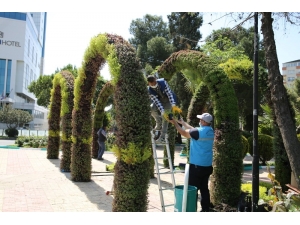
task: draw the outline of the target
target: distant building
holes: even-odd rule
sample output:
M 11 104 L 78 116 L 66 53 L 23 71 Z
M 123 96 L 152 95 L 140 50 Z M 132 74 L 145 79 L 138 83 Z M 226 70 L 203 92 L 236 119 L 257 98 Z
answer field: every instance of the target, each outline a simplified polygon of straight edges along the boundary
M 292 87 L 294 80 L 300 78 L 300 59 L 298 60 L 292 61 L 284 63 L 283 62 L 282 68 L 282 72 L 283 80 L 284 84 L 288 87 Z
M 47 12 L 0 12 L 0 97 L 0 104 L 11 104 L 13 108 L 27 110 L 34 117 L 33 121 L 25 125 L 31 129 L 48 130 L 48 125 L 47 118 L 48 110 L 44 107 L 38 106 L 36 96 L 28 91 L 28 85 L 33 81 L 37 80 L 43 73 L 45 45 L 46 24 L 47 16 Z M 6 128 L 5 124 L 0 124 L 0 128 Z

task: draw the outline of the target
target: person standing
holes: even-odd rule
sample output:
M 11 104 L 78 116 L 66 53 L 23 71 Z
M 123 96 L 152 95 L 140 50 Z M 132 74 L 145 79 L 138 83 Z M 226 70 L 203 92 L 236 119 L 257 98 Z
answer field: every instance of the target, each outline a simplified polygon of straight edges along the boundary
M 210 194 L 208 186 L 209 178 L 213 171 L 212 163 L 213 161 L 213 153 L 214 131 L 211 125 L 213 118 L 209 113 L 205 113 L 196 116 L 200 119 L 199 125 L 200 127 L 195 128 L 191 126 L 187 123 L 181 119 L 179 120 L 174 119 L 170 121 L 176 128 L 180 134 L 187 138 L 190 138 L 190 151 L 189 158 L 190 162 L 188 183 L 189 185 L 197 187 L 197 199 L 198 197 L 198 192 L 200 189 L 201 199 L 201 212 L 209 212 L 210 202 Z M 182 124 L 185 130 L 181 127 L 178 123 Z
M 103 156 L 105 149 L 105 142 L 107 138 L 106 130 L 106 126 L 103 126 L 103 127 L 99 129 L 97 133 L 98 137 L 98 143 L 99 147 L 97 159 L 100 160 L 104 160 L 103 157 Z
M 164 79 L 165 78 L 156 79 L 155 75 L 149 75 L 148 77 L 147 75 L 148 86 L 148 90 L 149 96 L 152 102 L 151 107 L 151 116 L 155 119 L 156 125 L 154 129 L 161 135 L 156 137 L 156 142 L 165 143 L 165 134 L 167 133 L 168 125 L 168 121 L 165 119 L 163 119 L 164 114 L 166 110 L 170 110 L 176 108 L 176 100 L 177 100 L 176 96 L 170 88 L 168 84 Z

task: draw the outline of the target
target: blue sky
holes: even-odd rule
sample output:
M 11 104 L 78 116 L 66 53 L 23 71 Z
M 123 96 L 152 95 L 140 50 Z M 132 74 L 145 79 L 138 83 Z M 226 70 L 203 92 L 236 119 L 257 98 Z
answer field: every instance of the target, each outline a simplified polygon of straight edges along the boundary
M 242 8 L 236 8 L 238 1 L 228 0 L 224 6 L 222 2 L 215 1 L 213 5 L 196 4 L 194 1 L 186 0 L 185 3 L 174 7 L 163 1 L 152 0 L 150 6 L 150 2 L 140 3 L 131 0 L 123 1 L 114 1 L 113 4 L 109 3 L 104 3 L 96 5 L 90 0 L 80 1 L 80 3 L 70 4 L 68 2 L 54 0 L 50 1 L 38 0 L 40 1 L 27 0 L 28 5 L 24 8 L 21 0 L 15 1 L 9 1 L 9 6 L 6 11 L 38 11 L 47 11 L 48 14 L 47 23 L 45 53 L 45 61 L 44 74 L 49 74 L 54 73 L 57 68 L 61 68 L 68 64 L 72 64 L 79 68 L 83 59 L 84 52 L 89 45 L 90 39 L 96 35 L 105 32 L 120 35 L 127 40 L 131 37 L 129 30 L 131 21 L 142 17 L 147 13 L 153 15 L 162 16 L 164 21 L 168 23 L 167 15 L 175 11 L 195 11 L 195 9 L 204 11 L 203 15 L 204 21 L 200 29 L 203 39 L 213 31 L 223 27 L 234 27 L 235 23 L 230 16 L 224 17 L 222 19 L 216 20 L 225 14 L 225 11 L 235 12 L 248 11 L 256 11 L 250 7 L 260 4 L 259 11 L 277 11 L 273 6 L 262 6 L 260 1 L 253 0 L 246 10 Z M 280 30 L 275 30 L 275 38 L 280 71 L 284 62 L 300 59 L 300 27 L 288 26 L 286 30 L 283 30 L 284 24 L 280 23 Z M 292 0 L 288 0 L 286 0 L 284 6 L 280 6 L 280 11 L 288 11 L 287 5 L 293 10 Z M 101 70 L 101 74 L 108 80 L 110 77 L 107 66 Z M 249 26 L 254 24 L 253 20 L 244 25 Z M 173 5 L 177 1 L 172 1 Z M 171 11 L 163 10 L 160 9 L 167 9 Z M 212 22 L 212 25 L 207 23 Z

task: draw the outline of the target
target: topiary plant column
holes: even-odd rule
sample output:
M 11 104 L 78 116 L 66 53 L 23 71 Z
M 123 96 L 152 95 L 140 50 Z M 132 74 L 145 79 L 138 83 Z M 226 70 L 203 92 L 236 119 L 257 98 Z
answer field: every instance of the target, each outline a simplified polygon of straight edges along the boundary
M 71 153 L 72 141 L 71 137 L 72 133 L 72 118 L 73 100 L 74 96 L 73 92 L 74 88 L 74 76 L 68 71 L 61 71 L 54 76 L 53 83 L 53 88 L 51 91 L 50 107 L 50 111 L 48 117 L 49 131 L 47 153 L 47 159 L 58 159 L 59 154 L 60 140 L 61 142 L 62 156 L 60 164 L 60 169 L 65 172 L 69 172 L 71 163 Z M 61 120 L 62 134 L 60 137 L 60 122 Z
M 118 158 L 114 168 L 115 173 L 114 180 L 114 198 L 112 211 L 117 212 L 143 212 L 147 211 L 148 203 L 148 190 L 150 174 L 149 159 L 151 155 L 151 151 L 149 147 L 151 140 L 150 132 L 151 128 L 151 119 L 146 80 L 141 72 L 141 68 L 138 60 L 137 60 L 135 51 L 131 45 L 118 36 L 108 35 L 108 43 L 114 43 L 114 46 L 118 63 L 121 65 L 118 76 L 114 78 L 115 82 L 114 102 L 116 111 L 116 121 L 118 128 L 115 144 L 113 150 Z
M 147 211 L 148 201 L 148 188 L 150 175 L 149 158 L 151 154 L 150 145 L 151 140 L 150 133 L 151 127 L 149 99 L 147 89 L 147 84 L 141 71 L 141 68 L 134 49 L 131 45 L 120 36 L 108 34 L 101 34 L 91 39 L 89 48 L 86 50 L 83 63 L 83 67 L 79 70 L 79 75 L 75 83 L 75 92 L 73 116 L 73 126 L 72 165 L 72 180 L 77 181 L 89 181 L 91 177 L 91 161 L 92 123 L 91 102 L 95 89 L 96 80 L 99 70 L 107 60 L 112 78 L 111 82 L 114 87 L 114 102 L 116 114 L 116 122 L 118 129 L 115 144 L 112 148 L 117 158 L 114 168 L 114 198 L 112 211 L 131 212 Z
M 243 148 L 241 134 L 239 130 L 239 123 L 237 99 L 233 87 L 224 70 L 219 67 L 217 63 L 212 60 L 207 56 L 200 52 L 191 50 L 182 50 L 171 55 L 162 65 L 157 72 L 165 78 L 168 79 L 175 73 L 179 71 L 188 72 L 185 74 L 197 74 L 199 78 L 208 88 L 213 104 L 213 112 L 215 133 L 213 166 L 214 170 L 210 180 L 211 200 L 213 204 L 224 203 L 235 207 L 239 199 L 242 173 L 243 169 L 242 148 Z

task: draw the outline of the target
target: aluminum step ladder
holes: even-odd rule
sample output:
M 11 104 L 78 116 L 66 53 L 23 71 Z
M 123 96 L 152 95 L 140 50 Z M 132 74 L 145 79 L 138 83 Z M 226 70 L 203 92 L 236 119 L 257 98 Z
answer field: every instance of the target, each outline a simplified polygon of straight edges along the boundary
M 165 137 L 166 143 L 162 144 L 160 143 L 156 144 L 155 141 L 154 136 L 155 138 L 155 132 L 153 131 L 151 131 L 151 139 L 153 152 L 153 156 L 155 163 L 156 172 L 157 176 L 157 180 L 159 191 L 160 199 L 162 210 L 162 212 L 165 212 L 165 208 L 170 206 L 174 206 L 175 204 L 164 205 L 166 204 L 164 202 L 163 191 L 168 190 L 173 190 L 174 194 L 174 200 L 175 198 L 175 178 L 174 174 L 178 172 L 183 172 L 180 170 L 174 170 L 172 162 L 169 144 L 168 138 L 168 134 L 165 135 Z M 161 174 L 171 174 L 172 186 L 171 188 L 163 188 L 161 184 Z M 161 169 L 165 169 L 166 168 L 162 168 L 160 169 L 158 165 L 158 159 L 168 159 L 169 167 L 169 171 L 165 172 L 160 172 Z M 159 145 L 166 146 L 167 152 L 167 157 L 158 157 L 157 154 L 156 149 L 156 145 Z

